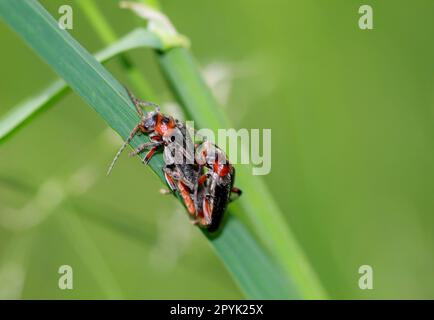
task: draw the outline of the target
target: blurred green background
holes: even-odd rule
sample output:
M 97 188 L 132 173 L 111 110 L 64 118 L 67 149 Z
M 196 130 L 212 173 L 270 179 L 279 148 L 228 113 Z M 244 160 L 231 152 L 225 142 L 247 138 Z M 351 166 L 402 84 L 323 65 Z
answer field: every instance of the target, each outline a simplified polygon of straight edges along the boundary
M 434 63 L 434 46 L 430 40 L 434 30 L 434 2 L 430 0 L 406 1 L 300 0 L 162 1 L 163 8 L 180 32 L 192 39 L 192 49 L 217 97 L 237 128 L 272 128 L 272 172 L 263 177 L 331 298 L 434 298 L 434 148 Z M 123 156 L 113 174 L 107 179 L 105 172 L 121 141 L 77 95 L 70 94 L 0 146 L 0 298 L 227 298 L 242 298 L 242 294 L 197 228 L 192 227 L 179 203 L 173 198 L 159 195 L 160 181 L 136 159 Z M 20 101 L 44 89 L 56 76 L 5 24 L 0 23 L 2 49 L 0 55 L 0 117 Z M 74 1 L 45 0 L 40 2 L 57 18 L 59 5 L 70 4 L 74 9 L 74 28 L 70 33 L 92 53 L 104 46 Z M 153 54 L 145 49 L 130 53 L 133 60 L 152 83 L 165 112 L 174 112 L 173 98 L 168 91 Z M 130 12 L 118 9 L 117 1 L 97 0 L 97 4 L 120 36 L 138 26 L 138 20 Z M 363 4 L 372 5 L 374 12 L 374 30 L 364 32 L 358 28 L 358 7 Z M 74 270 L 74 290 L 58 290 L 59 265 L 70 264 Z M 374 268 L 374 290 L 359 290 L 358 267 L 367 264 Z M 127 82 L 124 72 L 115 60 L 106 65 L 122 82 Z

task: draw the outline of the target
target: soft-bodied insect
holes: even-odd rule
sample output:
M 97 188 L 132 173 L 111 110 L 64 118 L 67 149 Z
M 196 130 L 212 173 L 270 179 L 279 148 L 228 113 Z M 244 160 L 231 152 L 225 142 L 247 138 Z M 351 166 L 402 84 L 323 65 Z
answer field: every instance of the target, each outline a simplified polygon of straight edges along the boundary
M 196 147 L 195 158 L 196 162 L 199 166 L 207 168 L 208 171 L 198 179 L 198 186 L 196 186 L 194 198 L 196 203 L 196 208 L 200 206 L 199 213 L 200 223 L 207 226 L 210 231 L 217 230 L 222 220 L 228 204 L 236 198 L 231 195 L 240 196 L 242 191 L 234 186 L 235 176 L 235 169 L 230 163 L 225 153 L 210 141 L 206 141 Z
M 139 146 L 129 155 L 136 155 L 148 150 L 142 162 L 147 164 L 158 149 L 163 148 L 163 156 L 165 163 L 163 169 L 166 181 L 173 192 L 179 192 L 188 211 L 195 218 L 194 222 L 211 231 L 218 229 L 228 204 L 232 199 L 231 194 L 241 195 L 241 190 L 233 187 L 235 176 L 235 169 L 229 162 L 223 151 L 213 144 L 206 141 L 195 145 L 185 125 L 172 117 L 161 113 L 158 105 L 137 99 L 130 91 L 126 89 L 140 117 L 140 122 L 135 126 L 114 158 L 108 170 L 108 175 L 125 147 L 131 142 L 135 135 L 143 133 L 149 136 L 150 141 Z M 155 110 L 144 114 L 141 107 L 155 107 Z
M 176 181 L 182 180 L 187 188 L 186 192 L 181 193 L 185 203 L 191 205 L 192 200 L 194 204 L 195 218 L 194 223 L 212 232 L 218 229 L 223 219 L 228 203 L 232 201 L 242 193 L 240 189 L 234 187 L 235 173 L 235 169 L 230 163 L 225 153 L 215 145 L 207 141 L 203 141 L 195 145 L 195 166 L 180 165 L 174 166 L 166 165 L 165 172 L 167 173 L 166 178 L 172 190 L 176 190 Z M 185 199 L 188 191 L 190 194 L 190 199 Z M 194 181 L 194 185 L 190 184 Z
M 177 130 L 179 137 L 174 140 L 177 141 L 184 141 L 184 143 L 177 143 L 173 142 L 164 149 L 163 158 L 165 162 L 163 169 L 166 181 L 172 192 L 179 192 L 187 209 L 191 215 L 196 216 L 197 213 L 193 197 L 197 182 L 203 171 L 202 167 L 198 165 L 194 162 L 194 144 L 186 128 L 182 122 L 177 122 Z
M 195 209 L 194 202 L 190 195 L 191 190 L 193 190 L 200 172 L 200 167 L 195 164 L 194 159 L 194 146 L 191 141 L 191 146 L 189 149 L 190 138 L 186 129 L 182 123 L 170 116 L 161 113 L 158 105 L 145 101 L 137 99 L 128 89 L 126 89 L 129 96 L 135 107 L 137 112 L 140 117 L 140 121 L 133 129 L 115 156 L 106 174 L 110 174 L 121 153 L 137 134 L 147 134 L 150 140 L 136 148 L 130 155 L 133 156 L 148 150 L 142 162 L 147 165 L 157 150 L 163 148 L 163 154 L 166 165 L 163 169 L 166 180 L 172 190 L 178 191 L 183 199 L 188 211 L 191 215 L 195 215 Z M 154 111 L 144 113 L 141 107 L 155 107 Z

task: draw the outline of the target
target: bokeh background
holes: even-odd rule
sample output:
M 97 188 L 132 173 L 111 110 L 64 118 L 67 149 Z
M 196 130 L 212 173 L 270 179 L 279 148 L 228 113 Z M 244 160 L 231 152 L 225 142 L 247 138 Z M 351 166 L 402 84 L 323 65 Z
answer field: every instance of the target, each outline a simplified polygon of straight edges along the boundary
M 180 31 L 192 40 L 192 49 L 217 97 L 237 128 L 272 128 L 272 171 L 264 179 L 331 298 L 434 298 L 434 126 L 434 45 L 431 40 L 434 30 L 434 2 L 430 0 L 406 1 L 302 0 L 162 1 L 163 8 Z M 242 294 L 199 231 L 191 226 L 177 200 L 158 194 L 162 183 L 137 160 L 123 156 L 113 174 L 107 179 L 105 172 L 121 141 L 77 95 L 70 94 L 0 145 L 0 298 L 227 298 L 242 298 Z M 0 116 L 27 97 L 38 93 L 57 77 L 5 24 L 0 23 Z M 140 49 L 129 54 L 151 83 L 166 111 L 175 112 L 175 107 L 152 52 Z M 57 18 L 59 5 L 70 4 L 74 9 L 74 28 L 71 33 L 92 53 L 104 47 L 73 0 L 46 0 L 41 3 Z M 120 36 L 137 26 L 138 20 L 129 12 L 118 9 L 117 2 L 97 0 L 97 4 Z M 358 28 L 358 7 L 367 3 L 374 8 L 374 31 L 363 31 Z M 366 263 L 374 268 L 374 289 L 361 291 L 358 286 L 358 267 Z M 59 265 L 70 264 L 74 270 L 74 290 L 58 290 Z M 127 81 L 123 71 L 115 60 L 106 65 L 121 81 Z

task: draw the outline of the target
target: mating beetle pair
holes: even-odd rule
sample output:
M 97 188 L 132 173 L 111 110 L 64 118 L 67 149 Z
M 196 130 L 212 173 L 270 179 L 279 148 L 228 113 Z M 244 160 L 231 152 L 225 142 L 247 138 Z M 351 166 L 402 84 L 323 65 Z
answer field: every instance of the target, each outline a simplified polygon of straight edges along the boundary
M 148 163 L 158 149 L 163 148 L 163 154 L 165 165 L 163 169 L 166 181 L 172 191 L 179 193 L 189 213 L 195 218 L 194 222 L 207 229 L 211 232 L 217 230 L 221 222 L 229 202 L 233 200 L 231 194 L 241 195 L 241 190 L 234 187 L 235 169 L 229 162 L 224 152 L 215 145 L 207 141 L 194 144 L 185 125 L 173 117 L 161 113 L 158 105 L 137 99 L 130 91 L 126 89 L 130 98 L 133 103 L 140 118 L 140 122 L 135 126 L 114 158 L 108 170 L 109 175 L 121 153 L 137 134 L 148 134 L 150 141 L 139 146 L 129 155 L 136 155 L 148 150 L 143 160 L 144 165 Z M 144 113 L 141 107 L 155 107 L 154 111 Z

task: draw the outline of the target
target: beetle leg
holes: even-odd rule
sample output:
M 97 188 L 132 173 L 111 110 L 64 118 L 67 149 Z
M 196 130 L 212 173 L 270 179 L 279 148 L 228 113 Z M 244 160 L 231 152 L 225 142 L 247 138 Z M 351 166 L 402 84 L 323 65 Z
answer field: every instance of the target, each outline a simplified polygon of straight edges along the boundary
M 190 220 L 190 222 L 194 225 L 196 225 L 200 223 L 200 219 L 196 218 L 198 219 Z
M 164 188 L 162 188 L 159 190 L 160 194 L 165 195 L 173 194 L 172 193 L 172 191 L 168 189 Z
M 140 129 L 139 125 L 136 125 L 132 130 L 129 135 L 128 137 L 120 148 L 119 150 L 112 161 L 107 172 L 107 175 L 109 175 L 113 168 L 119 157 L 122 152 L 131 141 L 134 137 L 140 130 L 138 129 Z
M 193 191 L 194 197 L 194 201 L 196 209 L 196 215 L 201 215 L 202 209 L 203 204 L 201 203 L 201 199 L 199 199 L 199 192 L 203 192 L 203 190 L 198 190 L 202 187 L 203 188 L 205 188 L 205 186 L 203 186 L 206 181 L 207 177 L 208 179 L 208 174 L 202 174 L 197 180 L 194 186 L 194 193 Z
M 213 207 L 208 197 L 205 197 L 203 200 L 203 220 L 204 225 L 208 225 L 211 224 L 212 220 L 212 215 Z
M 161 141 L 162 139 L 162 138 L 159 134 L 155 133 L 154 134 L 150 134 L 149 137 L 150 140 L 157 141 Z
M 208 223 L 204 217 L 199 217 L 193 220 L 191 220 L 191 223 L 194 225 L 198 225 L 203 226 L 205 227 L 209 225 L 211 223 Z
M 141 100 L 135 97 L 130 90 L 126 87 L 124 87 L 128 94 L 130 99 L 133 103 L 139 116 L 141 117 L 145 114 L 143 114 L 143 110 L 139 107 L 155 107 L 155 108 L 158 112 L 160 109 L 160 107 L 156 104 L 149 102 Z
M 172 176 L 165 170 L 164 173 L 166 181 L 172 191 L 176 191 L 177 189 L 176 184 Z
M 179 191 L 181 196 L 183 199 L 185 205 L 186 205 L 188 212 L 192 215 L 196 214 L 195 213 L 195 206 L 188 189 L 187 188 L 182 181 L 179 181 L 177 185 Z
M 166 180 L 170 188 L 174 191 L 179 191 L 179 192 L 188 211 L 192 215 L 196 215 L 196 208 L 193 200 L 189 190 L 185 183 L 179 175 L 179 174 L 176 170 L 172 170 L 167 167 L 163 168 L 163 169 Z
M 229 200 L 229 202 L 231 202 L 239 198 L 242 194 L 242 190 L 238 189 L 240 188 L 233 187 L 231 190 L 231 196 Z M 235 195 L 233 198 L 232 195 L 235 194 Z
M 145 150 L 147 149 L 151 149 L 159 146 L 163 144 L 160 142 L 151 141 L 143 144 L 138 147 L 128 155 L 133 156 L 135 156 L 141 153 Z
M 155 147 L 152 147 L 143 159 L 142 162 L 143 164 L 147 165 L 155 153 L 158 148 L 158 146 L 153 146 Z

